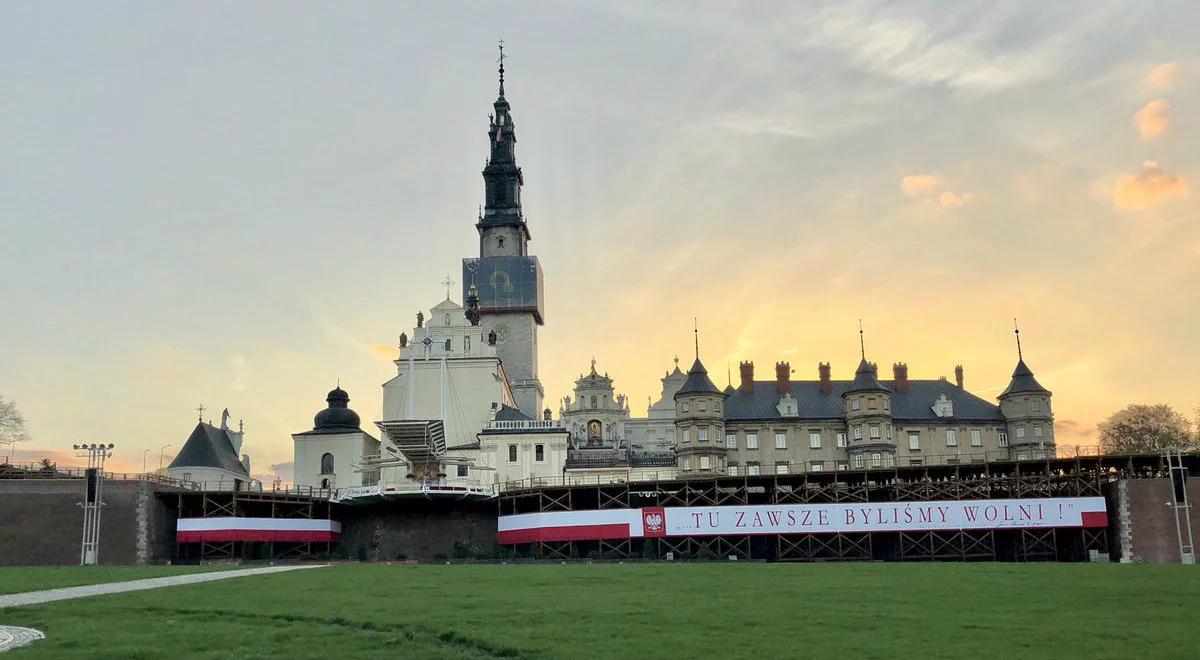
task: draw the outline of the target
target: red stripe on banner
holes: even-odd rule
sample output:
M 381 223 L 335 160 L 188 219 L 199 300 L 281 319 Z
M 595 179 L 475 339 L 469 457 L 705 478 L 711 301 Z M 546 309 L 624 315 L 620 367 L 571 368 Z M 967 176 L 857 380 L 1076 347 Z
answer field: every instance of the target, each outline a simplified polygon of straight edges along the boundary
M 1097 527 L 1107 527 L 1108 523 L 1107 511 L 1101 511 L 1097 512 L 1081 512 L 1082 527 L 1088 528 Z
M 539 541 L 567 541 L 613 539 L 630 539 L 629 523 L 612 523 L 605 524 L 531 528 L 502 531 L 498 531 L 498 541 L 502 544 L 512 544 Z
M 316 530 L 204 530 L 200 531 L 177 531 L 177 543 L 219 542 L 242 541 L 280 542 L 336 542 L 340 540 L 340 534 L 336 532 Z

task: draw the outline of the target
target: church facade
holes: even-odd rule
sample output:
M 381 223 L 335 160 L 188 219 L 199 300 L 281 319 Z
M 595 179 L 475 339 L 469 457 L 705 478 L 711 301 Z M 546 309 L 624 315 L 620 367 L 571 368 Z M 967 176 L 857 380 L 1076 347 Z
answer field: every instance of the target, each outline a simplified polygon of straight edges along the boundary
M 462 259 L 462 305 L 447 298 L 418 314 L 412 332 L 400 334 L 394 376 L 383 384 L 383 407 L 371 430 L 366 430 L 340 386 L 326 396 L 328 407 L 315 415 L 313 428 L 293 435 L 297 484 L 336 491 L 338 498 L 367 500 L 407 495 L 491 498 L 508 483 L 627 481 L 685 476 L 784 474 L 1047 457 L 1055 455 L 1051 393 L 1038 383 L 1018 352 L 1018 365 L 998 405 L 966 391 L 960 366 L 954 381 L 909 379 L 907 364 L 895 363 L 890 379 L 880 380 L 878 367 L 863 355 L 851 379 L 834 380 L 829 363 L 819 363 L 815 380 L 795 380 L 788 362 L 775 363 L 774 380 L 756 380 L 753 362 L 739 364 L 740 384 L 718 389 L 698 356 L 686 374 L 678 366 L 664 374 L 659 401 L 647 401 L 646 417 L 633 417 L 628 399 L 617 392 L 612 378 L 596 369 L 595 359 L 555 411 L 543 406 L 545 392 L 539 376 L 538 334 L 545 321 L 543 270 L 530 249 L 531 234 L 522 206 L 523 173 L 516 160 L 516 131 L 500 65 L 500 90 L 488 122 L 489 157 L 483 170 L 484 202 L 476 219 L 479 255 Z

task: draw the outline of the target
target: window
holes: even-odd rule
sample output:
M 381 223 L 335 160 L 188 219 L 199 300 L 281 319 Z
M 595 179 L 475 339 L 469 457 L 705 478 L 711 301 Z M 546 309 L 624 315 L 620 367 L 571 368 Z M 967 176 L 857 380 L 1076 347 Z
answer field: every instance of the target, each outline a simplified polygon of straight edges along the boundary
M 1033 428 L 1035 437 L 1042 437 L 1043 433 L 1042 426 L 1036 424 Z
M 845 432 L 837 432 L 837 438 L 836 443 L 838 448 L 845 448 L 847 445 L 847 438 Z
M 498 237 L 497 241 L 497 245 L 498 249 L 502 249 L 504 246 L 504 237 Z
M 871 463 L 872 467 L 880 467 L 882 464 L 882 457 L 880 453 L 873 453 L 871 456 Z
M 910 451 L 920 451 L 920 439 L 919 432 L 910 431 L 908 434 L 908 439 L 909 447 Z
M 707 403 L 704 401 L 699 401 L 698 404 L 697 408 L 698 412 L 703 412 L 707 411 Z
M 975 447 L 979 447 L 982 445 L 981 440 L 981 431 L 977 429 L 972 429 L 970 432 L 971 442 L 971 446 Z
M 855 468 L 863 468 L 864 464 L 863 454 L 858 454 L 853 457 L 853 463 Z
M 810 431 L 809 435 L 810 445 L 810 449 L 821 449 L 821 436 L 820 432 Z
M 777 462 L 775 465 L 775 473 L 779 475 L 785 475 L 789 473 L 789 462 Z
M 468 477 L 468 466 L 464 464 L 460 464 L 456 466 L 457 470 L 457 477 Z
M 737 449 L 737 441 L 736 434 L 726 434 L 725 439 L 725 447 L 728 449 Z
M 746 449 L 758 449 L 758 442 L 757 433 L 747 433 L 746 438 Z
M 868 405 L 868 409 L 873 410 L 877 409 L 877 402 L 876 398 L 872 397 L 867 400 Z
M 1017 427 L 1016 430 L 1016 439 L 1023 439 L 1025 436 L 1025 431 L 1024 427 Z
M 854 427 L 853 431 L 854 435 L 854 440 L 862 440 L 862 427 Z
M 815 460 L 810 462 L 810 471 L 815 472 L 820 472 L 824 470 L 824 461 L 819 460 Z
M 1036 400 L 1032 402 L 1032 408 L 1033 412 L 1039 412 L 1041 408 L 1040 403 L 1040 402 Z
M 444 315 L 444 325 L 447 326 L 451 325 L 451 315 L 447 313 L 447 314 Z
M 787 439 L 786 432 L 781 432 L 777 431 L 775 434 L 775 448 L 779 450 L 786 449 L 787 447 Z
M 691 470 L 691 457 L 685 457 L 683 463 L 683 468 L 686 472 Z
M 950 447 L 953 446 L 957 446 L 957 438 L 955 429 L 946 429 L 946 446 Z
M 999 447 L 1008 447 L 1008 437 L 1007 432 L 1003 431 L 999 431 Z
M 859 410 L 860 408 L 860 401 L 857 399 L 855 399 L 851 401 L 851 409 L 855 411 Z
M 690 443 L 690 429 L 683 429 L 682 434 L 682 443 Z
M 720 412 L 721 409 L 719 401 L 718 403 L 714 403 L 714 407 L 713 408 L 714 412 Z
M 698 441 L 703 442 L 708 442 L 708 427 L 700 427 L 698 430 Z
M 594 409 L 598 407 L 598 398 L 595 394 L 590 397 L 590 407 Z M 686 403 L 685 406 L 686 409 Z
M 451 352 L 452 348 L 452 342 L 450 339 L 446 339 L 445 342 L 445 351 L 447 352 Z
M 335 473 L 334 468 L 334 456 L 330 453 L 324 453 L 321 458 L 320 465 L 321 470 L 320 474 L 325 475 L 330 475 Z
M 737 476 L 738 472 L 738 466 L 735 464 L 729 464 L 727 468 L 727 472 L 729 476 Z
M 517 445 L 511 443 L 508 447 L 508 463 L 517 463 Z
M 838 461 L 836 464 L 836 469 L 839 470 L 844 470 L 848 469 L 848 463 L 844 461 Z
M 759 463 L 747 463 L 747 475 L 760 475 L 760 467 Z
M 186 471 L 183 475 L 182 480 L 185 481 L 191 481 L 191 473 Z
M 876 440 L 880 439 L 880 427 L 877 425 L 870 425 L 870 437 L 872 440 Z
M 681 405 L 681 409 L 682 413 L 686 413 L 690 412 L 690 407 L 688 403 L 684 401 Z
M 699 459 L 699 468 L 702 470 L 708 470 L 710 467 L 710 460 L 709 456 L 700 456 Z
M 545 458 L 544 444 L 536 444 L 535 447 L 535 462 L 544 462 Z
M 923 458 L 911 458 L 909 462 L 910 466 L 919 466 L 923 464 Z

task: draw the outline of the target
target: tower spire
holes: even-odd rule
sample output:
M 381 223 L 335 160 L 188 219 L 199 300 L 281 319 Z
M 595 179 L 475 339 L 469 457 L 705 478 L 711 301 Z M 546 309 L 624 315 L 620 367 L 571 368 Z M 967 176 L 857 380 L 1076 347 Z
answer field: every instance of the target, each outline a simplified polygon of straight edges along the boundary
M 697 317 L 694 317 L 694 328 L 695 350 L 695 356 L 697 361 L 699 360 L 698 337 L 698 321 Z
M 1015 335 L 1019 361 L 1023 361 L 1022 349 L 1020 341 L 1019 330 L 1017 320 L 1014 316 L 1013 323 L 1014 321 L 1014 335 Z
M 865 346 L 863 328 L 861 318 L 859 320 L 860 348 L 860 353 L 863 360 L 865 360 Z
M 504 73 L 505 75 L 504 61 L 506 57 L 504 54 L 504 40 L 500 39 L 498 43 L 499 51 L 499 56 L 498 60 L 499 66 L 499 95 L 502 99 L 504 96 Z

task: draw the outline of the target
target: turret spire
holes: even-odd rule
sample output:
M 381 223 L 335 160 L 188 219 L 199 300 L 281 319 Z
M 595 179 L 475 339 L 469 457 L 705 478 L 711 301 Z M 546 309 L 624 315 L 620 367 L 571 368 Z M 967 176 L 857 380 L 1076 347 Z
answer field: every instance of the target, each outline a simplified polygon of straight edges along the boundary
M 694 317 L 694 328 L 695 350 L 695 356 L 697 361 L 699 360 L 698 337 L 698 321 L 697 317 Z
M 865 346 L 863 328 L 861 318 L 859 320 L 860 348 L 861 359 L 865 360 Z
M 1023 361 L 1022 351 L 1021 346 L 1019 332 L 1019 328 L 1017 323 L 1017 319 L 1014 317 L 1013 321 L 1014 323 L 1014 332 L 1016 339 L 1016 343 L 1018 351 L 1018 355 L 1019 361 Z

